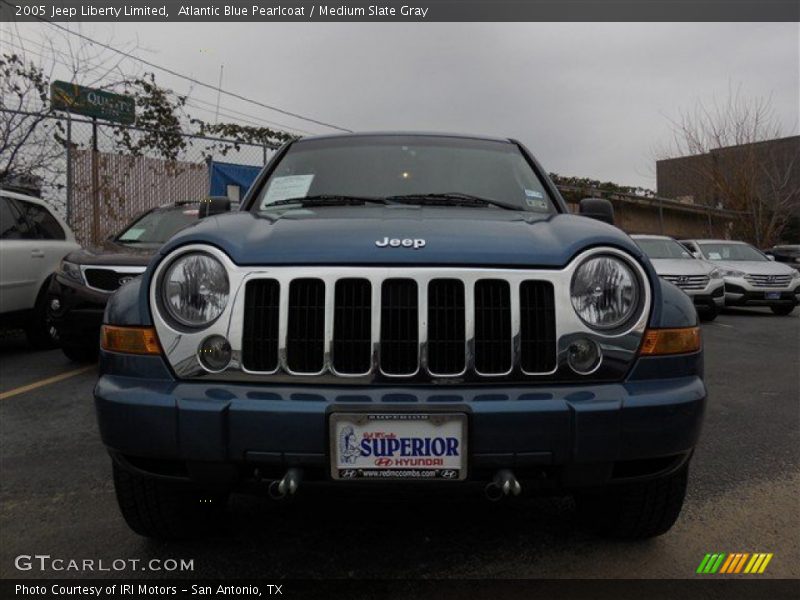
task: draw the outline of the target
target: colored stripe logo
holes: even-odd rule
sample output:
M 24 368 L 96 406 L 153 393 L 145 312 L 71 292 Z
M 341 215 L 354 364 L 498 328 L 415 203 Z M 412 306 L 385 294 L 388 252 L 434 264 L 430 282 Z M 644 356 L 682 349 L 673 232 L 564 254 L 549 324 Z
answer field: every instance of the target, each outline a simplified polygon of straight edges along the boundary
M 702 574 L 760 574 L 765 572 L 767 566 L 773 557 L 773 553 L 708 553 L 704 557 L 697 569 L 695 573 Z

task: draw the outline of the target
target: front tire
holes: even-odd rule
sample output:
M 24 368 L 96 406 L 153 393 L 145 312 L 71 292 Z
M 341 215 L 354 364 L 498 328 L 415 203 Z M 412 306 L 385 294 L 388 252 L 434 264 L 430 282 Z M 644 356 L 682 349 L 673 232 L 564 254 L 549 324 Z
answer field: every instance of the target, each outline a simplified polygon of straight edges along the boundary
M 222 519 L 228 494 L 216 492 L 209 492 L 178 482 L 171 482 L 129 471 L 119 466 L 114 462 L 113 467 L 113 478 L 119 508 L 127 524 L 133 531 L 142 536 L 162 540 L 176 540 L 201 537 L 219 525 Z
M 49 280 L 47 280 L 38 294 L 35 305 L 28 318 L 25 329 L 26 337 L 29 345 L 35 350 L 47 350 L 57 348 L 59 344 L 58 334 L 54 326 L 48 322 L 47 313 L 47 295 L 45 292 L 49 284 Z
M 786 316 L 792 313 L 796 305 L 778 305 L 776 306 L 772 306 L 770 307 L 773 313 L 780 316 Z
M 686 491 L 688 475 L 688 463 L 671 474 L 652 480 L 610 486 L 602 491 L 577 495 L 576 503 L 580 519 L 590 529 L 603 536 L 625 540 L 638 540 L 650 538 L 666 533 L 676 521 L 681 511 Z

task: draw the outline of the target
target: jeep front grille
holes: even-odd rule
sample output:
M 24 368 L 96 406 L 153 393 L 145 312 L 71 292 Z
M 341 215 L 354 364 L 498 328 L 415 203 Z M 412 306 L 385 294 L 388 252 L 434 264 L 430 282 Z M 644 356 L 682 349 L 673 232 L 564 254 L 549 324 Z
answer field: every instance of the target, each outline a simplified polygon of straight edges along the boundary
M 678 287 L 684 290 L 692 290 L 697 291 L 705 289 L 709 282 L 709 277 L 706 275 L 688 275 L 684 276 L 676 275 L 664 275 L 662 278 L 674 284 Z
M 242 341 L 242 355 L 244 368 L 251 371 L 270 372 L 275 371 L 278 367 L 279 283 L 273 279 L 256 279 L 247 283 L 245 297 L 244 320 L 248 325 L 244 330 Z
M 475 285 L 475 368 L 478 373 L 494 375 L 506 373 L 511 369 L 511 311 L 510 294 L 508 282 L 501 280 L 487 280 L 478 280 Z
M 466 281 L 456 276 L 418 279 L 398 277 L 376 278 L 373 274 L 370 278 L 346 277 L 333 281 L 306 277 L 288 280 L 254 278 L 246 282 L 242 325 L 241 364 L 249 372 L 270 373 L 279 369 L 281 351 L 285 352 L 285 370 L 291 375 L 321 374 L 328 363 L 334 376 L 351 377 L 379 372 L 387 378 L 418 377 L 459 377 L 470 371 L 478 377 L 495 377 L 508 374 L 517 366 L 526 375 L 551 373 L 557 366 L 557 345 L 554 288 L 550 281 L 524 280 L 515 285 L 504 279 L 489 278 Z
M 529 281 L 521 282 L 520 290 L 521 348 L 520 357 L 520 364 L 523 371 L 529 373 L 537 373 L 548 372 L 554 369 L 556 365 L 556 356 L 553 350 L 556 344 L 556 333 L 554 316 L 554 293 L 552 283 L 544 281 Z
M 753 286 L 760 288 L 783 288 L 788 287 L 791 281 L 791 275 L 761 275 L 745 274 L 745 280 Z
M 371 315 L 372 297 L 371 284 L 367 279 L 342 279 L 336 282 L 333 339 L 333 367 L 338 373 L 368 373 L 370 369 L 372 348 L 371 331 Z
M 286 343 L 286 360 L 290 372 L 313 374 L 322 371 L 324 364 L 325 326 L 325 284 L 321 279 L 296 279 L 291 282 L 289 289 L 289 304 Z

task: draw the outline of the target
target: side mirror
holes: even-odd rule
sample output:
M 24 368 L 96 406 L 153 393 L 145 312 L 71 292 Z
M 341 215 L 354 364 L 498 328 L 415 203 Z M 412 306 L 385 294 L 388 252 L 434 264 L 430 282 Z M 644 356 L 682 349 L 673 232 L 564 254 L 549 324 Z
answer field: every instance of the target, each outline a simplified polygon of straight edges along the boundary
M 207 217 L 230 212 L 231 203 L 230 198 L 223 196 L 211 196 L 201 200 L 198 215 L 200 219 Z
M 697 251 L 693 251 L 692 254 L 693 257 L 697 259 L 702 259 L 702 257 L 701 253 Z
M 771 261 L 775 261 L 776 259 L 774 255 L 772 254 L 767 254 L 768 259 Z
M 583 216 L 599 220 L 614 225 L 614 211 L 613 206 L 610 201 L 600 198 L 585 198 L 580 201 L 579 210 L 579 214 Z

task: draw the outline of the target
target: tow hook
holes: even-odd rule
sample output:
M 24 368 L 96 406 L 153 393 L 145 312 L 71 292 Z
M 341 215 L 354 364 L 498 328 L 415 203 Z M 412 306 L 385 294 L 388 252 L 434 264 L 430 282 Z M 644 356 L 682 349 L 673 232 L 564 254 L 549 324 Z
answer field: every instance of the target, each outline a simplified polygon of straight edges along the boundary
M 512 471 L 508 469 L 502 469 L 496 473 L 493 480 L 487 484 L 484 490 L 487 499 L 491 501 L 498 501 L 507 496 L 512 495 L 516 496 L 520 494 L 522 490 L 522 486 L 516 478 Z
M 276 500 L 284 499 L 288 496 L 293 496 L 296 492 L 302 479 L 302 470 L 295 468 L 289 468 L 282 479 L 271 482 L 268 489 L 269 496 Z

